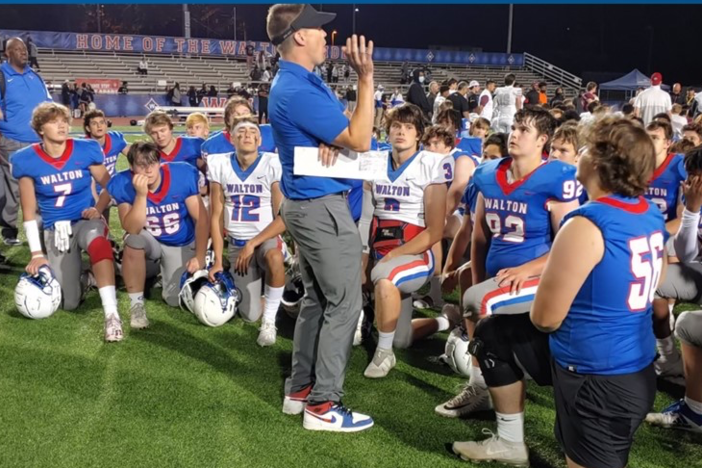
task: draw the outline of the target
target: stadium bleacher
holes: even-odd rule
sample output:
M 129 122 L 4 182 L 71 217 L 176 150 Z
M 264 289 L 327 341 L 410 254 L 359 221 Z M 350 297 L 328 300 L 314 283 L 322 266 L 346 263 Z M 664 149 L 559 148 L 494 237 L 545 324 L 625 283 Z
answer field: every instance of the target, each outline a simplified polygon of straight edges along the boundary
M 73 51 L 54 49 L 40 49 L 38 57 L 43 78 L 57 86 L 65 80 L 73 81 L 78 78 L 93 78 L 116 79 L 129 82 L 129 92 L 133 94 L 163 92 L 163 88 L 158 82 L 165 80 L 171 85 L 175 82 L 179 82 L 183 91 L 193 84 L 197 89 L 203 84 L 214 85 L 220 93 L 226 90 L 232 82 L 245 83 L 250 81 L 245 61 L 232 57 L 204 56 L 195 55 L 189 56 L 170 54 L 155 54 Z M 483 86 L 488 79 L 495 80 L 499 85 L 508 69 L 501 67 L 485 67 L 432 64 L 431 68 L 434 80 L 441 81 L 451 77 L 461 80 L 478 80 Z M 401 69 L 397 63 L 380 62 L 376 64 L 376 84 L 383 84 L 388 91 L 399 87 L 406 90 L 407 86 L 400 86 Z M 555 81 L 527 68 L 511 68 L 509 71 L 517 75 L 517 82 L 524 86 L 536 81 L 546 81 L 551 89 L 561 85 Z M 137 65 L 143 56 L 147 58 L 149 65 L 148 75 L 144 76 L 137 73 Z M 577 93 L 577 88 L 564 86 L 566 96 L 571 97 Z M 354 81 L 353 72 L 350 81 Z

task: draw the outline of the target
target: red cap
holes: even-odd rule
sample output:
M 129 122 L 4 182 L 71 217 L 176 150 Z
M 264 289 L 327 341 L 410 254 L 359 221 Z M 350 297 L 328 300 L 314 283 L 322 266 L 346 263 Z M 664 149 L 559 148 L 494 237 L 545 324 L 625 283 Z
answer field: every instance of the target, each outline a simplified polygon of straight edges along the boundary
M 662 82 L 662 74 L 657 72 L 651 76 L 651 82 L 653 86 L 660 85 Z

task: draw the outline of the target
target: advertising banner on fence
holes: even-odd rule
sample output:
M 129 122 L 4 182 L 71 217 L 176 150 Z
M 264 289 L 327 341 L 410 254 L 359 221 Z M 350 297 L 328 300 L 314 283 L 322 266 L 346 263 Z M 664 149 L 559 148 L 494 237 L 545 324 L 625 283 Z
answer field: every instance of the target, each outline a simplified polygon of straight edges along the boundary
M 76 81 L 79 87 L 84 83 L 90 84 L 94 91 L 98 94 L 117 94 L 121 83 L 120 80 L 114 79 L 81 78 L 77 78 Z
M 36 31 L 0 30 L 0 39 L 16 36 L 25 38 L 30 35 L 38 47 L 69 50 L 132 52 L 143 53 L 185 54 L 245 57 L 247 45 L 253 45 L 256 51 L 265 51 L 271 54 L 275 53 L 274 46 L 266 41 L 240 41 L 232 40 L 131 35 L 85 33 L 69 33 Z M 524 62 L 524 54 L 514 54 L 459 51 L 375 47 L 374 59 L 379 61 L 396 62 L 455 64 L 481 66 L 521 67 Z M 333 60 L 343 58 L 343 54 L 340 46 L 327 46 L 327 56 Z

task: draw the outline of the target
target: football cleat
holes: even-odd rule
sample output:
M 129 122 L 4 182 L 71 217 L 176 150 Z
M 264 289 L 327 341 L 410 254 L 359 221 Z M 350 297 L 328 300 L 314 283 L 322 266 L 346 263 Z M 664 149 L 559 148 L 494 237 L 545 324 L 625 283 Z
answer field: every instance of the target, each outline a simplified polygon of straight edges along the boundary
M 50 316 L 58 310 L 62 297 L 61 288 L 50 267 L 47 265 L 40 267 L 36 276 L 31 276 L 26 273 L 22 274 L 14 291 L 15 303 L 18 311 L 27 318 L 36 319 L 46 318 Z
M 368 429 L 373 426 L 373 421 L 371 417 L 363 414 L 354 412 L 339 403 L 328 402 L 319 405 L 311 406 L 308 405 L 305 409 L 303 421 L 303 427 L 308 430 L 336 432 L 356 432 Z
M 649 413 L 646 417 L 646 422 L 653 425 L 662 427 L 689 431 L 698 433 L 702 433 L 702 414 L 695 413 L 686 403 L 684 399 L 682 399 L 671 405 L 660 413 Z
M 376 348 L 373 358 L 367 367 L 364 372 L 364 376 L 368 378 L 384 378 L 396 364 L 396 359 L 392 349 L 386 350 L 387 349 Z
M 478 442 L 471 441 L 467 442 L 454 442 L 453 447 L 453 452 L 461 457 L 461 459 L 474 462 L 492 461 L 507 464 L 512 466 L 529 467 L 529 453 L 526 444 L 506 441 L 487 429 L 483 429 L 483 434 L 490 435 L 488 439 Z
M 145 310 L 144 304 L 136 304 L 130 308 L 130 327 L 133 329 L 143 329 L 148 328 L 150 324 L 146 315 Z
M 106 342 L 117 342 L 122 341 L 123 337 L 122 323 L 119 317 L 115 314 L 111 314 L 105 321 L 105 333 L 104 338 Z
M 452 418 L 456 418 L 463 417 L 476 412 L 487 411 L 493 407 L 490 395 L 488 389 L 468 382 L 462 389 L 460 393 L 446 402 L 439 405 L 435 408 L 435 412 L 443 417 Z
M 193 309 L 196 316 L 201 323 L 211 327 L 217 327 L 223 325 L 234 317 L 238 305 L 241 300 L 241 293 L 235 286 L 233 278 L 229 272 L 218 272 L 215 276 L 215 283 L 207 282 L 200 287 L 194 299 Z
M 266 347 L 274 345 L 276 341 L 277 334 L 277 330 L 273 321 L 268 321 L 262 320 L 261 326 L 259 330 L 259 334 L 257 340 L 257 344 L 262 347 Z

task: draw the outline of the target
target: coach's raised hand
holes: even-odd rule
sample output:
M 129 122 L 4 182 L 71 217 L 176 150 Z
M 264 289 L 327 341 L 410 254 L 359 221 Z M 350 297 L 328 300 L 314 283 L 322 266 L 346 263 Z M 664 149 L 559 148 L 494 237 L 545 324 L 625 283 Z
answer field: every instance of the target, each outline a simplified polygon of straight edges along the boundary
M 372 55 L 373 55 L 373 41 L 369 41 L 366 45 L 366 39 L 362 34 L 360 37 L 354 34 L 346 40 L 346 45 L 342 49 L 351 67 L 357 74 L 360 81 L 373 78 L 374 67 Z

